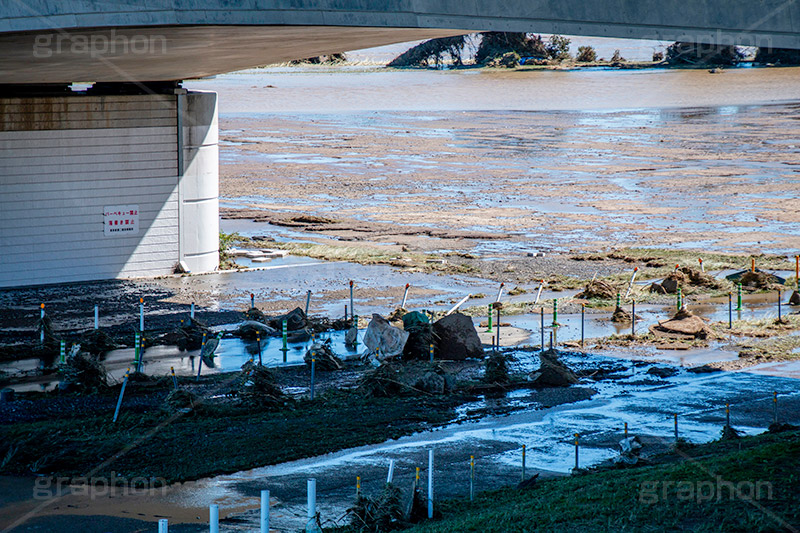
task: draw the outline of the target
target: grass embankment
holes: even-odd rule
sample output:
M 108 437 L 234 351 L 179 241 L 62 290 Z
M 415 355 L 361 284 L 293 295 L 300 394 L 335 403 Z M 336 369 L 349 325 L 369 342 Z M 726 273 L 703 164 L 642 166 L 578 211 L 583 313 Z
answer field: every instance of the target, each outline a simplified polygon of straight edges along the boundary
M 141 476 L 162 478 L 171 483 L 227 473 L 319 455 L 351 447 L 381 442 L 453 420 L 454 408 L 465 399 L 452 395 L 445 397 L 364 398 L 356 392 L 332 392 L 312 401 L 298 401 L 278 410 L 262 411 L 245 409 L 230 401 L 220 404 L 211 399 L 193 413 L 172 416 L 158 406 L 132 411 L 124 407 L 117 424 L 112 423 L 113 402 L 102 402 L 105 407 L 89 414 L 72 415 L 64 408 L 64 415 L 36 421 L 8 423 L 0 426 L 0 474 L 43 474 L 62 477 L 109 476 L 112 472 L 130 478 Z M 39 398 L 38 402 L 49 402 L 51 398 Z
M 605 471 L 542 481 L 531 489 L 522 491 L 509 488 L 479 494 L 474 501 L 451 501 L 439 503 L 442 519 L 420 525 L 408 531 L 427 533 L 569 531 L 691 531 L 726 532 L 793 531 L 800 528 L 800 433 L 767 434 L 731 441 L 722 441 L 700 446 L 663 458 L 666 464 Z

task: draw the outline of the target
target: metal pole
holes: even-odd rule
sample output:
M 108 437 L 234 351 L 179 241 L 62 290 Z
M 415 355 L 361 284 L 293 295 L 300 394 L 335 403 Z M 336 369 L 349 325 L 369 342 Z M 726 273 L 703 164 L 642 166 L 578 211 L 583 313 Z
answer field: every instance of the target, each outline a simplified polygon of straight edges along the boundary
M 778 424 L 778 407 L 777 392 L 773 392 L 773 420 L 774 424 Z
M 729 292 L 729 329 L 732 329 L 732 294 L 733 293 Z
M 41 323 L 40 328 L 40 343 L 44 345 L 45 335 L 45 327 L 44 323 L 45 313 L 45 304 L 41 302 L 40 307 L 40 319 Z
M 726 415 L 726 424 L 729 428 L 730 426 L 730 407 L 729 403 L 726 402 L 726 409 L 725 407 Z
M 545 280 L 541 280 L 540 286 L 538 290 L 536 299 L 535 300 L 534 305 L 538 304 L 543 288 L 543 286 L 545 282 Z
M 287 362 L 288 342 L 288 330 L 287 321 L 285 318 L 282 322 L 282 342 L 283 362 L 285 363 Z
M 488 304 L 488 325 L 487 332 L 491 333 L 492 331 L 492 304 Z
M 66 344 L 64 340 L 60 341 L 60 348 L 59 352 L 60 352 L 59 360 L 61 364 L 65 364 L 66 362 Z
M 677 310 L 679 311 L 681 310 L 683 306 L 682 295 L 682 289 L 678 287 L 677 292 Z
M 387 484 L 391 484 L 393 481 L 393 477 L 395 465 L 395 461 L 392 459 L 389 464 L 389 469 L 387 477 Z
M 307 292 L 305 308 L 305 315 L 308 316 L 309 309 L 311 296 L 312 292 L 313 291 L 309 290 Z
M 349 283 L 350 291 L 350 309 L 351 315 L 355 316 L 354 301 L 354 283 L 351 279 Z
M 522 446 L 522 462 L 521 481 L 525 482 L 526 476 L 526 446 L 524 443 Z
M 257 336 L 257 344 L 259 359 L 259 365 L 263 365 L 262 352 L 262 346 L 260 340 L 260 336 Z M 313 340 L 312 343 L 313 345 Z
M 541 351 L 544 352 L 545 350 L 545 337 L 544 314 L 544 308 L 543 306 L 540 310 L 541 324 L 540 323 L 541 337 Z
M 550 346 L 549 348 L 551 352 L 553 349 L 553 338 L 554 336 L 552 330 L 550 333 Z
M 216 504 L 211 504 L 209 507 L 209 519 L 210 533 L 219 533 L 219 506 Z
M 434 362 L 434 345 L 432 344 L 429 345 L 430 358 L 430 362 Z
M 171 367 L 171 375 L 173 383 L 174 389 L 177 390 L 178 388 L 178 384 L 176 376 L 174 369 L 174 367 Z
M 140 332 L 144 332 L 144 309 L 143 298 L 140 297 L 140 313 L 139 328 Z
M 191 303 L 190 314 L 190 319 L 193 320 L 195 319 L 195 302 L 193 302 Z
M 628 424 L 626 421 L 624 424 L 624 437 L 627 438 L 628 438 Z
M 585 305 L 583 302 L 581 305 L 581 347 L 584 348 L 585 340 Z
M 625 297 L 627 298 L 628 297 L 633 285 L 636 275 L 638 271 L 638 267 L 635 267 L 628 287 L 626 293 Z
M 316 504 L 316 480 L 312 478 L 307 480 L 307 517 L 306 532 L 311 533 L 317 533 L 316 521 L 317 517 Z
M 203 364 L 202 355 L 201 355 L 199 356 L 198 357 L 199 361 L 198 362 L 198 369 L 196 379 L 196 381 L 199 381 L 202 365 Z M 203 352 L 203 349 L 206 343 L 206 333 L 203 333 L 203 337 L 201 345 L 201 349 L 200 354 L 204 353 Z
M 557 305 L 557 299 L 553 298 L 553 321 L 552 325 L 553 327 L 557 327 L 558 326 L 557 319 L 557 312 L 558 314 Z
M 158 525 L 158 529 L 159 533 L 168 533 L 168 519 L 159 519 Z
M 430 449 L 428 455 L 428 518 L 431 519 L 433 518 L 434 484 L 433 476 L 434 460 L 434 450 Z
M 579 435 L 580 434 L 576 433 L 574 434 L 575 440 L 575 470 L 579 469 Z
M 410 284 L 407 283 L 405 286 L 403 298 L 401 304 L 401 308 L 405 309 L 407 298 L 409 292 Z
M 99 306 L 95 304 L 94 309 L 94 328 L 95 330 L 99 329 Z
M 635 326 L 636 322 L 635 305 L 635 298 L 632 302 L 632 317 L 631 332 L 631 336 L 635 338 Z
M 269 533 L 270 511 L 270 490 L 262 490 L 261 493 L 260 525 L 260 533 Z
M 311 375 L 311 381 L 310 392 L 311 400 L 314 400 L 315 384 L 315 353 L 316 352 L 312 351 Z
M 679 439 L 678 422 L 678 414 L 674 412 L 674 431 L 675 441 L 677 445 Z
M 254 299 L 254 294 L 252 293 L 250 294 L 251 304 L 251 309 L 255 308 Z
M 356 494 L 357 498 L 360 497 L 361 493 L 361 480 L 360 476 L 357 476 L 356 479 Z
M 128 380 L 130 369 L 129 367 L 126 371 L 118 400 L 117 402 L 113 419 L 113 423 L 117 421 L 125 390 Z
M 500 309 L 501 308 L 497 307 L 496 312 L 496 331 L 497 345 L 498 351 L 500 348 L 500 331 L 501 327 L 500 320 Z
M 780 289 L 778 289 L 778 320 L 780 321 L 782 320 L 781 301 L 781 294 L 782 294 Z
M 474 455 L 470 455 L 470 501 L 474 501 L 474 482 L 475 470 Z
M 737 282 L 737 306 L 736 310 L 741 312 L 742 308 L 742 286 L 741 282 Z

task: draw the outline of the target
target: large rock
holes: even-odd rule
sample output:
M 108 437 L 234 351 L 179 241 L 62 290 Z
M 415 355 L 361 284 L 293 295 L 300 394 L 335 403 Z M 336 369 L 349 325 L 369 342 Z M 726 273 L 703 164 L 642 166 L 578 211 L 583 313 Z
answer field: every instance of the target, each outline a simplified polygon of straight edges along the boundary
M 269 322 L 269 326 L 270 326 L 279 332 L 282 330 L 282 323 L 285 319 L 287 323 L 287 331 L 294 331 L 304 329 L 308 325 L 305 313 L 302 309 L 298 307 L 285 315 L 278 316 Z
M 444 377 L 432 371 L 426 373 L 417 380 L 414 386 L 417 390 L 433 394 L 443 394 L 446 389 L 446 382 Z
M 789 300 L 789 304 L 792 305 L 800 305 L 800 294 L 798 291 L 794 291 L 791 296 Z
M 433 327 L 435 335 L 438 339 L 435 352 L 435 358 L 442 360 L 463 360 L 469 358 L 481 358 L 485 354 L 479 337 L 471 318 L 461 313 L 456 312 L 435 322 Z
M 538 386 L 545 387 L 563 387 L 578 383 L 579 379 L 576 374 L 559 360 L 555 350 L 550 350 L 543 353 L 539 356 L 541 363 L 540 368 L 529 375 L 529 380 Z

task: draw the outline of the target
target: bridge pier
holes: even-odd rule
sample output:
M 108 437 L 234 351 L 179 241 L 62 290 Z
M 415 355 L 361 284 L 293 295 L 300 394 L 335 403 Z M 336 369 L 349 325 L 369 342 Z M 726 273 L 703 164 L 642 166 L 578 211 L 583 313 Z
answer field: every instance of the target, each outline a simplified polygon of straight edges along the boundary
M 0 287 L 164 275 L 183 269 L 195 272 L 212 271 L 218 266 L 218 149 L 217 94 L 206 92 L 189 92 L 178 87 L 169 89 L 167 94 L 110 94 L 108 87 L 81 92 L 57 92 L 32 96 L 0 96 Z

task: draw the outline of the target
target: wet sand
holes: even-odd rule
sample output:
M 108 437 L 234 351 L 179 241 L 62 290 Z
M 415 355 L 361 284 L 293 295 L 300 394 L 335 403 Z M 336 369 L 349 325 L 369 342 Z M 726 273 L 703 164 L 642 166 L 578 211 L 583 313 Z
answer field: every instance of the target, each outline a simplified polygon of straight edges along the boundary
M 465 251 L 485 256 L 519 256 L 531 251 L 599 251 L 624 246 L 658 246 L 749 253 L 790 253 L 800 248 L 800 211 L 796 208 L 800 151 L 800 128 L 795 119 L 799 105 L 788 105 L 589 112 L 451 112 L 235 117 L 221 117 L 221 189 L 223 217 L 284 220 L 301 215 L 323 216 L 334 223 L 313 225 L 313 233 L 344 241 L 398 246 L 411 251 Z

